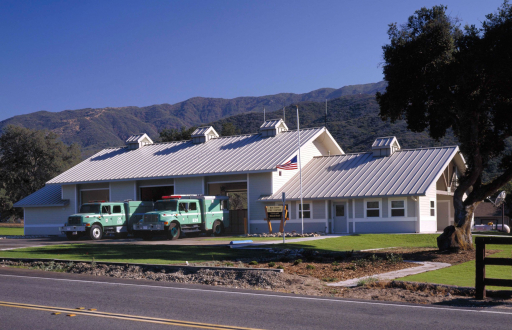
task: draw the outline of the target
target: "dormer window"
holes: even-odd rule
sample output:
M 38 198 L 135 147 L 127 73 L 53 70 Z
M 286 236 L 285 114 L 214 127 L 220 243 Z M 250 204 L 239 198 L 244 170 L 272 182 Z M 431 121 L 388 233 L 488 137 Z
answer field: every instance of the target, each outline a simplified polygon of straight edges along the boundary
M 154 143 L 153 142 L 146 133 L 142 133 L 134 135 L 133 135 L 128 138 L 125 142 L 129 149 L 133 150 L 138 149 L 146 145 L 150 145 Z
M 388 137 L 380 137 L 376 139 L 372 145 L 373 157 L 387 157 L 393 155 L 395 152 L 400 150 L 401 148 L 395 136 Z
M 197 144 L 204 143 L 212 139 L 218 138 L 220 136 L 219 135 L 212 126 L 206 126 L 204 127 L 198 127 L 191 135 L 193 144 Z
M 260 132 L 264 137 L 271 136 L 275 136 L 282 132 L 288 131 L 288 127 L 287 126 L 282 119 L 271 119 L 273 120 L 268 120 L 263 123 L 260 128 Z

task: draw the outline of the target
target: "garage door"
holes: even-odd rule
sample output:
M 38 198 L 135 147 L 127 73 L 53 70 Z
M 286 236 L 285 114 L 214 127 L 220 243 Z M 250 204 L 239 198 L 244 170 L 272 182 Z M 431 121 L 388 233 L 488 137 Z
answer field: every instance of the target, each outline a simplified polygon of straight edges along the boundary
M 141 187 L 140 190 L 140 195 L 141 201 L 153 201 L 161 200 L 162 196 L 166 196 L 173 195 L 174 193 L 174 186 L 161 186 L 157 187 Z

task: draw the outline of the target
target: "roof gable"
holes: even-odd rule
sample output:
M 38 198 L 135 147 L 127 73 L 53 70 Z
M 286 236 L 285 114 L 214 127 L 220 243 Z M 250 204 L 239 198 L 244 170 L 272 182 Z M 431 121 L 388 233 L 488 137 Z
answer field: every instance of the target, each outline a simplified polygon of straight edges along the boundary
M 61 185 L 46 185 L 46 186 L 26 197 L 14 204 L 14 207 L 43 207 L 60 206 L 64 206 L 68 204 L 70 200 L 63 200 L 61 197 L 62 194 Z

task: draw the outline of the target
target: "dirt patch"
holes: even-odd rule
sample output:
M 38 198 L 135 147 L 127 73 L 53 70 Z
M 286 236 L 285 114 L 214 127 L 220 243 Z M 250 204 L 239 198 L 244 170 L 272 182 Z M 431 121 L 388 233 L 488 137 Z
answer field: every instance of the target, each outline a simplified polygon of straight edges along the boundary
M 22 223 L 0 223 L 0 227 L 11 228 L 23 228 L 24 226 L 24 224 Z

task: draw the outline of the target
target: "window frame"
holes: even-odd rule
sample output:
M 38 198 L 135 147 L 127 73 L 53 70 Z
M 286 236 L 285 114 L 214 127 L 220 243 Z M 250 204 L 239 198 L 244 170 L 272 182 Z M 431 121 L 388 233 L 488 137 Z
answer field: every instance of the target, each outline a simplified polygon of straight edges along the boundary
M 305 202 L 304 200 L 303 205 L 309 205 L 309 210 L 305 210 L 304 212 L 309 212 L 310 214 L 310 216 L 308 217 L 304 216 L 304 219 L 309 219 L 309 220 L 313 219 L 313 203 L 308 201 L 309 202 Z M 301 219 L 301 213 L 300 206 L 301 204 L 299 200 L 296 204 L 297 215 L 297 219 Z
M 407 198 L 389 198 L 388 201 L 388 217 L 393 218 L 400 218 L 407 217 Z M 404 207 L 402 208 L 392 208 L 392 202 L 395 201 L 403 201 L 404 203 Z M 404 215 L 402 216 L 393 216 L 392 214 L 392 210 L 394 209 L 403 209 L 404 211 Z
M 434 199 L 430 199 L 429 208 L 429 216 L 432 217 L 437 217 L 437 201 Z M 434 215 L 432 215 L 432 211 L 434 211 Z M 434 203 L 433 207 L 432 204 L 432 203 Z
M 382 218 L 382 199 L 364 199 L 364 217 L 365 219 L 372 218 Z M 376 208 L 372 208 L 368 209 L 367 204 L 369 202 L 378 202 L 379 206 L 378 208 L 379 214 L 379 216 L 372 216 L 368 217 L 368 210 L 377 210 Z

